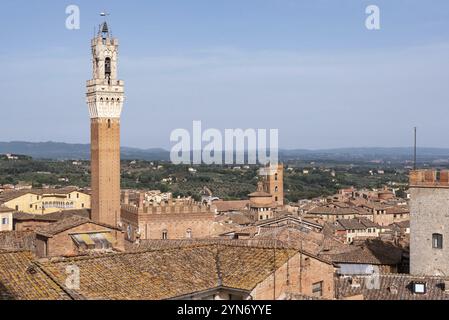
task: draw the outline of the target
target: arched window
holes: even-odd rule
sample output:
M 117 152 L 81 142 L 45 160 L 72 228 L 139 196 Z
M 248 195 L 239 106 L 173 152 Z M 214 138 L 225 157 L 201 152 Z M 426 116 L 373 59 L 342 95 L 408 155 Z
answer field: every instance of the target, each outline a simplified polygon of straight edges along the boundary
M 275 176 L 275 181 L 278 181 L 278 173 L 276 173 Z
M 110 130 L 111 126 L 111 119 L 108 119 L 108 127 Z
M 192 230 L 191 229 L 187 229 L 186 233 L 186 237 L 187 239 L 191 239 L 192 237 Z
M 168 238 L 168 231 L 167 230 L 163 230 L 162 234 L 162 238 L 163 240 L 167 240 Z
M 279 189 L 277 185 L 275 188 L 275 192 L 278 192 Z
M 105 60 L 105 78 L 108 79 L 110 78 L 111 74 L 111 60 L 108 56 Z
M 443 235 L 441 234 L 436 233 L 432 234 L 432 247 L 435 249 L 442 249 L 443 247 Z

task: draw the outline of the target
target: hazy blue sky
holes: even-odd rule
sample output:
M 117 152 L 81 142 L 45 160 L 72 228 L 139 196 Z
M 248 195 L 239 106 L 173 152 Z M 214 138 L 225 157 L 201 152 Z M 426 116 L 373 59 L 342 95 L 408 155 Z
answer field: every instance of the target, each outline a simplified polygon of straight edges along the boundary
M 1 0 L 0 5 L 0 78 L 1 94 L 0 140 L 55 141 L 88 143 L 89 139 L 89 120 L 85 97 L 85 81 L 91 78 L 90 43 L 94 27 L 101 22 L 98 12 L 105 10 L 111 13 L 109 20 L 113 33 L 120 41 L 119 77 L 125 81 L 127 99 L 122 118 L 122 145 L 141 147 L 170 147 L 169 133 L 176 128 L 191 128 L 193 120 L 201 120 L 205 128 L 279 128 L 281 148 L 317 148 L 361 146 L 410 146 L 412 139 L 412 126 L 420 127 L 420 142 L 422 146 L 449 147 L 449 0 L 373 0 L 369 1 L 353 0 L 199 0 L 107 1 Z M 370 31 L 365 28 L 365 8 L 372 3 L 381 8 L 381 31 Z M 81 30 L 70 31 L 65 28 L 65 7 L 75 3 L 81 8 Z

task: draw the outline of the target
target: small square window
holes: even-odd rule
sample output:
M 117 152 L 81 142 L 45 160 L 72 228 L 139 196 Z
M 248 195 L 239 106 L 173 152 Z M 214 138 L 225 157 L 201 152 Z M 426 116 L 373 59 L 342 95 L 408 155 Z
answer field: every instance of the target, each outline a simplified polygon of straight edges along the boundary
M 426 292 L 426 283 L 418 282 L 414 282 L 413 285 L 413 292 L 417 294 L 425 294 Z
M 312 295 L 316 297 L 321 297 L 323 293 L 322 291 L 323 289 L 323 281 L 312 284 Z

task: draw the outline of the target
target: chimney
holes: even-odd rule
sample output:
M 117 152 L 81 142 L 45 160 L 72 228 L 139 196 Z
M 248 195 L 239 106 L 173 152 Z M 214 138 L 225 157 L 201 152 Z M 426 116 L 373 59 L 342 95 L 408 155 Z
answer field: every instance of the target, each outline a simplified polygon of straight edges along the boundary
M 443 284 L 444 288 L 444 292 L 447 294 L 449 294 L 449 280 L 445 280 Z
M 392 295 L 397 295 L 398 293 L 398 286 L 396 284 L 392 284 L 388 289 Z
M 125 190 L 124 195 L 124 204 L 128 205 L 129 203 L 129 190 Z
M 139 195 L 139 208 L 143 208 L 144 206 L 145 197 L 145 193 L 144 192 L 140 192 Z

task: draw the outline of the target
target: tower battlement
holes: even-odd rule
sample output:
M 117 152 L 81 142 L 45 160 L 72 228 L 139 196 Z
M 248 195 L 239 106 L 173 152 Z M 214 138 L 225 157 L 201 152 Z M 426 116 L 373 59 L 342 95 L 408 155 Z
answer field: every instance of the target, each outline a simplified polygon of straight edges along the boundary
M 119 44 L 119 43 L 118 39 L 114 38 L 106 37 L 108 38 L 102 38 L 101 36 L 97 36 L 97 37 L 91 40 L 91 45 L 94 46 L 101 44 L 107 45 L 110 46 L 118 46 Z
M 444 170 L 429 169 L 425 170 L 415 170 L 410 172 L 409 179 L 409 183 L 410 187 L 448 188 L 449 188 L 449 170 Z
M 109 81 L 105 79 L 95 79 L 86 81 L 87 87 L 92 86 L 124 86 L 124 81 L 122 80 L 117 80 Z

